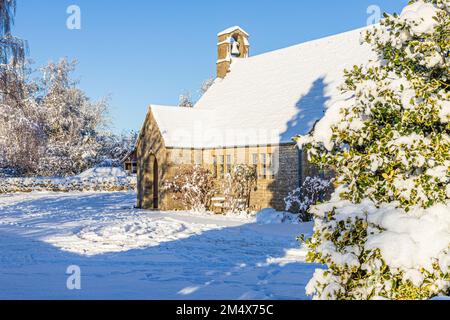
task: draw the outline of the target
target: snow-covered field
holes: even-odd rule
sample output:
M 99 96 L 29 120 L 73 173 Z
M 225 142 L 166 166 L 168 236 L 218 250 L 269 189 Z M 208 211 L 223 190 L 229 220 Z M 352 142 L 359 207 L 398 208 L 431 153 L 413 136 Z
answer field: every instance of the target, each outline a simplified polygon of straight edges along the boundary
M 0 299 L 247 299 L 305 299 L 305 287 L 316 266 L 304 263 L 305 251 L 301 249 L 295 239 L 301 233 L 312 234 L 312 224 L 258 224 L 254 218 L 248 217 L 212 216 L 188 213 L 152 212 L 133 209 L 135 194 L 131 192 L 117 193 L 40 193 L 0 195 Z M 71 264 L 81 268 L 81 290 L 68 290 L 66 286 L 68 276 L 65 271 Z

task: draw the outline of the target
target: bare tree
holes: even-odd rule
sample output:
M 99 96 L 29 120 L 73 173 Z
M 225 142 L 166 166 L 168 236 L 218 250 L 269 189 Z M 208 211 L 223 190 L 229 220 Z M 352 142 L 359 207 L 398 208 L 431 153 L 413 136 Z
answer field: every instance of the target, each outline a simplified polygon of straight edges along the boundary
M 178 106 L 181 107 L 188 108 L 192 108 L 194 107 L 194 103 L 192 99 L 192 96 L 190 92 L 185 92 L 180 95 L 179 100 Z
M 215 79 L 211 77 L 209 78 L 203 82 L 201 86 L 199 91 L 200 95 L 200 97 L 204 95 L 212 86 L 214 84 L 215 80 Z
M 40 84 L 42 97 L 38 97 L 39 105 L 43 108 L 45 116 L 42 126 L 47 140 L 45 155 L 40 159 L 40 173 L 44 175 L 66 175 L 75 174 L 95 164 L 100 145 L 97 139 L 99 130 L 104 129 L 107 109 L 107 100 L 103 99 L 93 103 L 77 86 L 77 82 L 71 79 L 71 74 L 75 69 L 76 61 L 71 62 L 66 59 L 62 59 L 57 63 L 49 63 L 42 71 L 43 76 Z M 58 163 L 57 168 L 52 164 Z
M 198 100 L 209 90 L 214 83 L 215 79 L 213 78 L 208 78 L 207 80 L 203 81 L 203 82 L 198 91 L 198 94 L 197 99 L 194 99 L 190 91 L 185 91 L 180 95 L 179 100 L 178 106 L 181 107 L 189 108 L 193 108 Z

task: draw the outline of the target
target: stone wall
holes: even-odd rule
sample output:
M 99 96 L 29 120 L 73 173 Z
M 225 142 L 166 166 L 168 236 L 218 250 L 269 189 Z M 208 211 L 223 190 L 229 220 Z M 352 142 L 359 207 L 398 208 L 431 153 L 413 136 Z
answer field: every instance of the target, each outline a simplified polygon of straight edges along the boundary
M 284 199 L 290 191 L 298 187 L 299 181 L 298 171 L 299 165 L 299 156 L 297 147 L 294 145 L 287 145 L 283 146 L 247 147 L 196 150 L 190 149 L 175 149 L 171 148 L 167 149 L 167 161 L 168 161 L 164 178 L 169 179 L 176 175 L 184 166 L 200 165 L 212 172 L 217 174 L 217 188 L 221 190 L 224 182 L 223 178 L 235 164 L 243 164 L 254 165 L 255 154 L 258 160 L 257 166 L 258 170 L 258 177 L 257 186 L 251 195 L 250 205 L 253 210 L 258 210 L 269 207 L 275 208 L 279 210 L 284 210 Z M 174 202 L 171 195 L 162 193 L 161 198 L 161 208 L 168 210 L 179 209 L 183 209 L 180 204 Z M 269 155 L 273 155 L 274 163 L 270 167 Z M 266 170 L 264 170 L 263 157 L 266 157 Z M 221 195 L 220 190 L 218 195 Z
M 273 198 L 269 206 L 278 210 L 285 210 L 284 198 L 292 191 L 300 186 L 301 177 L 300 176 L 300 162 L 303 159 L 297 145 L 286 145 L 280 147 L 279 166 L 278 174 L 268 189 L 273 194 Z
M 137 145 L 137 207 L 145 209 L 153 209 L 159 206 L 154 201 L 154 187 L 153 183 L 154 179 L 155 159 L 158 166 L 158 176 L 160 177 L 160 181 L 165 179 L 165 174 L 167 171 L 167 150 L 165 147 L 163 139 L 152 113 L 148 112 L 145 122 L 140 134 Z M 159 188 L 159 193 L 162 188 Z

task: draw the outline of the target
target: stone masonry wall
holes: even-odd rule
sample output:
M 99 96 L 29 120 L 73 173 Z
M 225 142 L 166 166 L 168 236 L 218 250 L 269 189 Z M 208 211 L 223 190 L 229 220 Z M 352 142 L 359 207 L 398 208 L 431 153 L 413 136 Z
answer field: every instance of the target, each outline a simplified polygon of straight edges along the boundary
M 179 210 L 184 209 L 180 204 L 175 202 L 171 194 L 165 193 L 162 187 L 164 182 L 172 178 L 185 166 L 200 165 L 210 170 L 217 173 L 217 187 L 223 186 L 222 173 L 226 174 L 233 165 L 240 164 L 257 165 L 259 175 L 256 188 L 251 195 L 251 209 L 256 210 L 271 207 L 281 211 L 285 209 L 284 199 L 289 192 L 299 187 L 300 183 L 299 169 L 302 168 L 302 176 L 312 174 L 310 167 L 306 161 L 306 157 L 300 157 L 297 145 L 243 147 L 195 150 L 191 149 L 182 149 L 166 148 L 158 127 L 153 115 L 150 111 L 147 117 L 137 145 L 137 157 L 138 175 L 137 188 L 138 193 L 137 200 L 137 207 L 146 209 Z M 155 158 L 158 168 L 158 204 L 154 204 L 154 172 Z M 264 156 L 267 165 L 265 170 L 263 163 Z M 298 162 L 302 159 L 302 165 Z

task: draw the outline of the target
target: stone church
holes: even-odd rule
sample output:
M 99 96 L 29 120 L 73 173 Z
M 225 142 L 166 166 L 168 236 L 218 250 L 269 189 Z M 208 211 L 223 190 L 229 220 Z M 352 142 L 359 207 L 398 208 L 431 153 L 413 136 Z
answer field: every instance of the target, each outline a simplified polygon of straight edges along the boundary
M 372 54 L 369 46 L 360 44 L 360 29 L 257 55 L 251 57 L 249 33 L 236 26 L 218 33 L 217 77 L 212 86 L 192 108 L 152 105 L 149 109 L 137 143 L 138 207 L 146 209 L 161 209 L 166 210 L 181 209 L 162 188 L 164 181 L 173 176 L 184 166 L 200 165 L 211 170 L 219 183 L 235 164 L 246 164 L 256 167 L 258 175 L 257 187 L 251 196 L 251 207 L 255 210 L 270 207 L 284 211 L 284 199 L 289 192 L 299 187 L 306 176 L 317 173 L 291 138 L 309 133 L 328 107 L 337 101 L 348 98 L 338 88 L 343 80 L 343 70 L 366 63 Z

